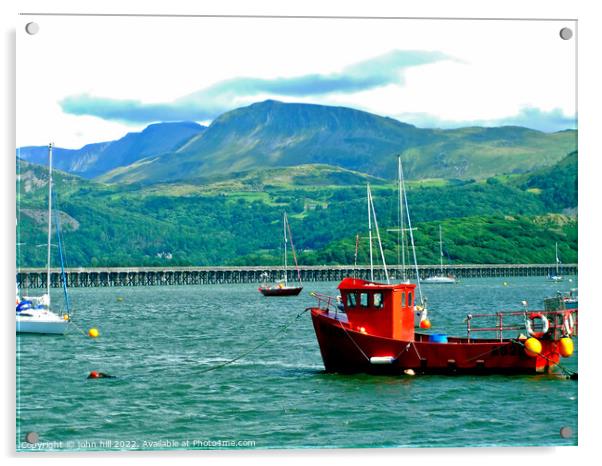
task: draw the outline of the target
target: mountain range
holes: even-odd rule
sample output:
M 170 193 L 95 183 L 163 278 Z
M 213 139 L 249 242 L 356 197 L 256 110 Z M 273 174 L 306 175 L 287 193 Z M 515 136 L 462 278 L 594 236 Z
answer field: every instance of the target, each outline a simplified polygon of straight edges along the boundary
M 153 124 L 140 133 L 130 133 L 120 140 L 90 144 L 78 150 L 56 149 L 55 166 L 67 172 L 109 183 L 156 183 L 206 180 L 246 170 L 314 164 L 324 164 L 389 179 L 396 177 L 396 155 L 401 154 L 408 178 L 483 179 L 504 173 L 523 173 L 552 165 L 577 148 L 577 131 L 571 130 L 549 133 L 513 126 L 489 128 L 477 127 L 444 130 L 419 128 L 396 120 L 349 108 L 309 104 L 289 103 L 268 100 L 227 112 L 218 117 L 207 128 L 191 122 L 178 122 Z M 23 147 L 18 154 L 24 160 L 43 164 L 46 156 L 46 147 Z
M 53 148 L 53 166 L 60 170 L 87 178 L 93 178 L 121 166 L 127 166 L 141 159 L 176 150 L 191 138 L 202 133 L 207 128 L 194 122 L 169 122 L 149 125 L 141 132 L 127 134 L 118 140 L 88 144 L 79 149 L 66 149 L 58 147 Z M 17 153 L 19 158 L 33 163 L 48 165 L 48 146 L 27 146 L 19 149 Z

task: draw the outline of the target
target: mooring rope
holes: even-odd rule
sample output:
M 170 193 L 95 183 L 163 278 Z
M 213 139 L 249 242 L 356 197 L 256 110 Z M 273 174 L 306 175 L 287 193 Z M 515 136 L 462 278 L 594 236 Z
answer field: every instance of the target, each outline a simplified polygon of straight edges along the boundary
M 69 320 L 69 324 L 74 327 L 81 333 L 86 337 L 90 337 L 89 336 L 82 328 L 77 325 L 71 320 Z M 96 339 L 92 338 L 92 340 L 96 341 Z
M 278 336 L 283 333 L 301 317 L 306 312 L 312 308 L 307 308 L 301 312 L 293 319 L 279 330 L 270 338 L 253 347 L 239 355 L 234 358 L 227 361 L 210 367 L 200 371 L 199 373 L 204 373 L 215 370 L 233 363 L 239 360 L 271 342 Z
M 347 329 L 345 328 L 340 320 L 337 320 L 341 327 L 352 342 L 355 346 L 361 353 L 367 361 L 370 361 L 370 359 L 361 348 L 355 341 L 347 331 Z

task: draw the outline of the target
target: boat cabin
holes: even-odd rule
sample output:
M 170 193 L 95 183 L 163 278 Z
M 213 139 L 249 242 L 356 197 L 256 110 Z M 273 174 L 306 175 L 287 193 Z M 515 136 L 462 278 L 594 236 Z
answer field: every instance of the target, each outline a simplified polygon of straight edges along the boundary
M 414 314 L 415 284 L 404 284 L 388 285 L 352 278 L 345 278 L 339 285 L 342 301 L 351 329 L 363 333 L 399 340 L 414 341 Z

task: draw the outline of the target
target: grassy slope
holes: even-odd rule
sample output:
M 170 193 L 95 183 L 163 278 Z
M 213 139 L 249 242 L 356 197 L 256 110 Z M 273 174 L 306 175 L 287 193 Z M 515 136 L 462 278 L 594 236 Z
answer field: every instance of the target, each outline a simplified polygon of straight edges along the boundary
M 311 164 L 327 164 L 390 179 L 396 178 L 396 154 L 402 154 L 408 178 L 482 179 L 502 173 L 520 173 L 554 164 L 567 153 L 576 149 L 576 131 L 564 131 L 550 134 L 519 127 L 483 128 L 479 127 L 444 130 L 422 129 L 387 118 L 348 108 L 301 104 L 285 104 L 268 100 L 220 115 L 200 137 L 194 137 L 177 151 L 142 160 L 131 166 L 119 168 L 102 176 L 100 180 L 105 182 L 146 183 L 190 181 L 206 177 L 255 169 Z
M 64 215 L 65 244 L 70 265 L 122 265 L 278 263 L 282 211 L 287 210 L 301 259 L 307 263 L 353 262 L 354 234 L 365 232 L 365 182 L 372 183 L 379 220 L 390 260 L 396 258 L 395 236 L 384 231 L 397 224 L 397 194 L 395 184 L 361 174 L 326 166 L 311 165 L 290 170 L 275 169 L 245 172 L 207 184 L 168 184 L 148 186 L 126 185 L 104 185 L 57 172 L 54 178 L 58 194 L 57 204 Z M 495 179 L 481 182 L 430 180 L 409 183 L 409 200 L 413 220 L 418 227 L 417 240 L 421 262 L 436 262 L 437 227 L 441 222 L 445 232 L 446 248 L 455 262 L 549 262 L 554 242 L 559 241 L 564 262 L 576 260 L 576 221 L 561 216 L 564 226 L 544 215 L 551 210 L 542 195 L 530 192 L 525 180 L 515 176 L 502 181 Z M 43 217 L 21 215 L 19 220 L 20 242 L 18 262 L 22 265 L 44 265 L 44 250 L 35 246 L 46 242 Z M 46 206 L 46 170 L 42 167 L 22 163 L 20 176 L 21 208 L 43 212 Z M 170 262 L 156 256 L 162 252 L 171 252 L 174 258 Z

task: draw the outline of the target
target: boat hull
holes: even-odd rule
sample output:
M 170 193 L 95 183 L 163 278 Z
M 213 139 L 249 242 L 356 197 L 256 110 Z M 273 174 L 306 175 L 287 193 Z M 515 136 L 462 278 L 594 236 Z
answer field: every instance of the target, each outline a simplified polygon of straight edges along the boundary
M 431 277 L 421 280 L 421 283 L 426 284 L 455 284 L 456 282 L 455 278 L 441 276 L 437 276 L 435 277 Z
M 16 313 L 16 333 L 53 334 L 64 334 L 68 327 L 69 321 L 54 313 L 46 309 L 29 309 Z
M 268 288 L 260 287 L 259 290 L 264 296 L 295 296 L 299 295 L 303 288 L 304 287 L 294 287 L 272 288 Z
M 39 319 L 17 318 L 16 325 L 16 332 L 19 333 L 53 334 L 64 334 L 67 329 L 68 322 L 63 320 L 45 319 Z
M 403 341 L 366 334 L 352 329 L 346 324 L 334 318 L 326 311 L 316 308 L 310 311 L 326 372 L 352 373 L 399 374 L 410 368 L 417 373 L 429 374 L 522 374 L 550 372 L 560 359 L 557 341 L 542 341 L 544 356 L 531 357 L 527 355 L 521 344 L 512 340 L 469 340 L 461 338 L 449 338 L 447 343 L 438 343 L 429 341 L 429 336 L 417 334 L 415 341 Z

